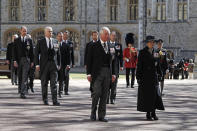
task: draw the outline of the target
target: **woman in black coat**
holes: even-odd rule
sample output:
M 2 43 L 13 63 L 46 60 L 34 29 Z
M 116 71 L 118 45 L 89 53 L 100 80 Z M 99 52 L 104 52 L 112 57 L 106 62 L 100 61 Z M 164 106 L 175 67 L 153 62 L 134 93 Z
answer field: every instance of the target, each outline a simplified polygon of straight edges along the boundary
M 153 51 L 155 50 L 153 49 L 154 43 L 154 36 L 147 36 L 146 41 L 146 47 L 139 52 L 137 67 L 136 77 L 138 82 L 139 87 L 138 90 L 137 109 L 139 111 L 143 112 L 147 112 L 146 116 L 147 120 L 158 120 L 158 117 L 156 116 L 155 109 L 164 110 L 164 108 L 161 96 L 159 89 L 159 86 L 158 79 L 161 78 L 162 74 L 160 66 L 159 58 L 159 54 Z

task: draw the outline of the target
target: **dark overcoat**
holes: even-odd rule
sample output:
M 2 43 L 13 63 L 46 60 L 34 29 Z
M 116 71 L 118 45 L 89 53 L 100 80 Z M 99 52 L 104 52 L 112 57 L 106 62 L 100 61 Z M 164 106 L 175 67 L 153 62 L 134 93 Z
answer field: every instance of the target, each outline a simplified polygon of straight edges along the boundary
M 143 48 L 145 49 L 140 50 L 138 58 L 137 68 L 136 75 L 137 80 L 139 85 L 138 92 L 137 105 L 137 109 L 138 111 L 147 112 L 151 112 L 155 110 L 155 109 L 164 110 L 164 108 L 161 96 L 159 89 L 158 82 L 158 76 L 162 74 L 160 66 L 160 62 L 159 62 L 157 57 L 158 55 L 158 53 L 154 52 L 154 49 L 150 54 L 148 47 Z

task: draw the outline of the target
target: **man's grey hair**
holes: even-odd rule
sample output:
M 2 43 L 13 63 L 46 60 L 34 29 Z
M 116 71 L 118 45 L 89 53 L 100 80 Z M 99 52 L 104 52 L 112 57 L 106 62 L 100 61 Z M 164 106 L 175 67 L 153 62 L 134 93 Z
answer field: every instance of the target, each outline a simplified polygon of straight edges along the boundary
M 110 29 L 107 27 L 102 27 L 100 30 L 100 34 L 103 34 L 104 32 L 104 30 L 108 32 L 110 35 Z
M 25 26 L 20 26 L 22 27 L 19 29 L 23 30 L 21 29 L 26 29 L 27 31 L 27 27 Z
M 52 27 L 48 26 L 46 28 L 45 26 L 44 32 L 46 32 L 48 30 L 53 30 Z

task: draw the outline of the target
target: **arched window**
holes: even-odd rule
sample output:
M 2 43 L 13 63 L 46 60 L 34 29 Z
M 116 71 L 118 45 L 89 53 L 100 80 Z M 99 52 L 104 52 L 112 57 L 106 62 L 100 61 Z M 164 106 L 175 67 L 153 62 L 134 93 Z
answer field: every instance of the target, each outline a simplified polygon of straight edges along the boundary
M 47 0 L 36 0 L 36 15 L 37 21 L 46 21 L 47 19 L 47 11 L 48 13 L 47 8 Z
M 76 5 L 76 0 L 64 0 L 64 9 L 63 7 L 64 11 L 63 10 L 64 14 L 64 21 L 74 21 L 75 20 L 75 16 L 76 10 L 75 12 L 76 7 L 75 9 Z
M 37 44 L 37 41 L 42 38 L 44 38 L 44 29 L 37 29 L 33 31 L 32 32 L 31 34 L 33 42 L 35 44 Z
M 118 0 L 109 0 L 109 15 L 110 21 L 117 21 L 118 17 Z
M 4 37 L 4 42 L 2 46 L 4 48 L 6 48 L 8 43 L 12 42 L 12 36 L 16 34 L 19 35 L 20 34 L 19 29 L 10 29 L 6 31 L 5 30 Z
M 138 18 L 138 0 L 129 0 L 128 3 L 128 11 L 129 9 L 128 15 L 129 13 L 128 18 L 130 20 L 137 20 Z
M 19 15 L 20 11 L 20 0 L 9 0 L 9 16 L 8 14 L 9 18 L 9 21 L 19 21 L 20 13 Z

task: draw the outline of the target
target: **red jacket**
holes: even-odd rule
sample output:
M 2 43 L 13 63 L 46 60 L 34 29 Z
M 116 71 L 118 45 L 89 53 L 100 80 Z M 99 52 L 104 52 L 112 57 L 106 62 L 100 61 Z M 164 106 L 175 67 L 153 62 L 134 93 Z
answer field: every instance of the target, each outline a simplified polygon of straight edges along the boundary
M 129 49 L 131 48 L 125 48 L 123 52 L 123 58 L 125 63 L 124 64 L 125 68 L 136 68 L 137 62 L 137 50 L 135 48 Z

